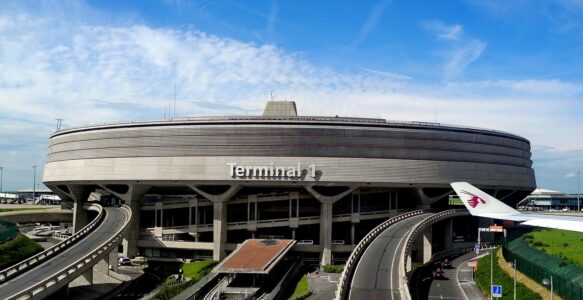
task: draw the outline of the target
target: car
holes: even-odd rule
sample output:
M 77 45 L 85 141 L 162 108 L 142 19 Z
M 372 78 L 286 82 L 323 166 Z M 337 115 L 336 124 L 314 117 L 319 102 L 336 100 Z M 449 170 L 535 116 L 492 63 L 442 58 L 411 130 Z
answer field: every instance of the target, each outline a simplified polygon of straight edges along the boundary
M 448 269 L 452 268 L 452 265 L 451 260 L 450 262 L 447 258 L 445 259 L 441 262 L 442 264 L 443 269 Z
M 132 265 L 132 263 L 130 259 L 125 257 L 121 257 L 120 259 L 119 257 L 118 264 L 121 266 L 125 266 Z
M 445 273 L 443 269 L 442 268 L 438 268 L 433 271 L 433 279 L 445 279 Z
M 314 243 L 314 241 L 312 240 L 300 240 L 296 243 L 299 245 L 313 245 Z

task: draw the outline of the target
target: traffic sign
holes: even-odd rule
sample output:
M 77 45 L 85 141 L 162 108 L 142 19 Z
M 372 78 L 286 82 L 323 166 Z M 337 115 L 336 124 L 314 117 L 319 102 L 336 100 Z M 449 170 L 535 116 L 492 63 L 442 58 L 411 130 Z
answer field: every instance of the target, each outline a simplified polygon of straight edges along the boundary
M 497 298 L 501 298 L 502 296 L 502 286 L 500 285 L 492 285 L 492 296 Z
M 480 246 L 480 245 L 478 242 L 476 245 L 475 243 L 474 249 L 476 254 L 479 254 Z

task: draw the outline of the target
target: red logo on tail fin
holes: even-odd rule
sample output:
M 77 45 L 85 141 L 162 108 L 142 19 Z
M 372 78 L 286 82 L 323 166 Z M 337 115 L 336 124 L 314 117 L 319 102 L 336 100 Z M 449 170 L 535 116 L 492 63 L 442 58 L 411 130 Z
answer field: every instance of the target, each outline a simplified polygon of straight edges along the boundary
M 467 201 L 469 205 L 473 208 L 475 208 L 480 204 L 486 204 L 486 201 L 478 196 L 466 191 L 460 191 L 463 193 L 472 197 L 468 200 Z

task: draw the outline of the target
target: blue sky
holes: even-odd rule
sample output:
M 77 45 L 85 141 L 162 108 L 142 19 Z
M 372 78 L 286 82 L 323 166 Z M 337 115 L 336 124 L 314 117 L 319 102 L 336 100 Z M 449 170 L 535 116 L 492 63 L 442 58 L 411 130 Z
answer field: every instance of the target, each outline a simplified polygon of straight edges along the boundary
M 90 123 L 163 118 L 168 112 L 176 81 L 177 89 L 177 116 L 238 114 L 259 114 L 271 91 L 276 99 L 295 100 L 302 115 L 341 115 L 438 122 L 503 130 L 524 136 L 531 141 L 537 184 L 542 187 L 570 192 L 577 191 L 576 171 L 583 169 L 583 14 L 583 0 L 452 1 L 188 1 L 184 0 L 104 1 L 47 1 L 0 1 L 0 166 L 4 166 L 4 190 L 27 188 L 32 185 L 32 165 L 42 166 L 46 161 L 48 135 L 55 129 L 55 118 L 63 118 L 65 127 Z

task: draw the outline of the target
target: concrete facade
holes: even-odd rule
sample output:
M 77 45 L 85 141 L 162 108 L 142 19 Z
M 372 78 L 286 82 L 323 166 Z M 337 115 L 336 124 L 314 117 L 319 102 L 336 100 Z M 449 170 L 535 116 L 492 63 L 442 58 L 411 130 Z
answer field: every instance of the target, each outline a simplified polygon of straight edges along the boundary
M 263 116 L 249 117 L 206 117 L 79 127 L 55 132 L 50 139 L 48 159 L 43 180 L 45 184 L 65 199 L 79 201 L 73 192 L 79 187 L 93 191 L 100 189 L 131 203 L 132 209 L 142 211 L 142 221 L 138 215 L 125 245 L 131 256 L 140 244 L 154 246 L 157 242 L 153 240 L 142 241 L 141 235 L 149 234 L 161 244 L 177 241 L 163 239 L 170 235 L 189 234 L 187 243 L 207 252 L 211 247 L 215 260 L 225 257 L 230 239 L 236 243 L 238 232 L 251 237 L 261 235 L 314 240 L 314 245 L 297 245 L 319 251 L 321 264 L 331 263 L 333 249 L 344 245 L 333 245 L 334 236 L 340 229 L 344 243 L 355 244 L 359 239 L 359 231 L 374 225 L 371 220 L 376 218 L 378 222 L 401 209 L 439 205 L 451 192 L 449 182 L 467 181 L 485 189 L 508 196 L 506 201 L 510 203 L 531 192 L 536 185 L 528 140 L 510 133 L 429 123 L 388 121 L 380 119 L 296 116 L 292 113 L 272 113 Z M 361 212 L 360 195 L 365 195 L 364 204 Z M 291 111 L 292 104 L 285 104 L 286 112 Z

